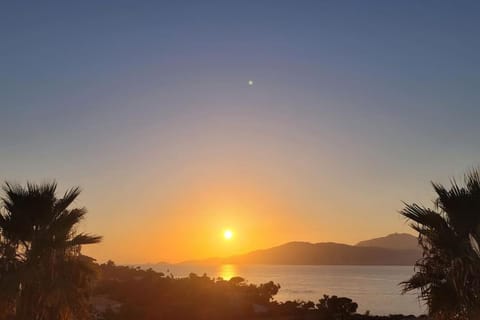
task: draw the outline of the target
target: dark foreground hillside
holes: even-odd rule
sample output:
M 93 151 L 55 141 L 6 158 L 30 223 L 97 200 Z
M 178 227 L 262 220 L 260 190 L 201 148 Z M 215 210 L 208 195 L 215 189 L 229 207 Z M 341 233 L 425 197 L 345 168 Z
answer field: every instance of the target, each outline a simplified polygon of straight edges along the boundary
M 345 297 L 328 296 L 320 297 L 317 302 L 305 301 L 298 301 L 276 302 L 273 298 L 281 286 L 272 282 L 257 285 L 249 284 L 239 276 L 226 281 L 193 274 L 185 278 L 177 278 L 150 270 L 120 266 L 116 266 L 111 262 L 99 266 L 99 277 L 92 302 L 97 319 L 112 320 L 135 320 L 139 319 L 154 320 L 187 319 L 191 320 L 212 319 L 285 319 L 355 320 L 386 319 L 418 319 L 413 316 L 394 315 L 390 316 L 377 316 L 356 314 L 358 305 L 350 299 Z

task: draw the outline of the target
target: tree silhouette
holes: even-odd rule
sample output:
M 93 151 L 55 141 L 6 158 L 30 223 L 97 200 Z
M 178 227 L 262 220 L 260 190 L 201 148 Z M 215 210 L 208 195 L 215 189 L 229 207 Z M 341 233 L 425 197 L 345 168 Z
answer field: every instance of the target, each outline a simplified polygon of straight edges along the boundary
M 318 304 L 316 305 L 318 309 L 326 314 L 332 318 L 347 319 L 351 314 L 355 313 L 358 307 L 358 304 L 352 301 L 352 299 L 345 297 L 338 297 L 334 295 L 332 296 L 324 295 L 323 299 L 320 299 Z
M 56 197 L 57 183 L 38 184 L 29 183 L 24 187 L 17 184 L 4 183 L 3 207 L 0 213 L 0 240 L 1 255 L 0 290 L 4 296 L 2 302 L 7 304 L 15 300 L 16 318 L 22 320 L 43 320 L 84 319 L 88 317 L 88 291 L 95 274 L 93 260 L 82 255 L 80 251 L 82 245 L 100 242 L 100 237 L 76 232 L 76 227 L 86 214 L 86 209 L 82 208 L 68 209 L 80 193 L 80 188 L 73 188 L 67 191 L 61 199 Z
M 437 195 L 433 210 L 416 204 L 408 204 L 400 213 L 412 222 L 410 226 L 418 232 L 419 243 L 423 249 L 423 256 L 416 264 L 416 273 L 408 280 L 403 282 L 404 292 L 419 289 L 421 298 L 426 301 L 431 316 L 435 319 L 478 319 L 480 315 L 480 253 L 478 244 L 480 239 L 480 174 L 478 170 L 474 170 L 465 174 L 463 186 L 459 186 L 453 179 L 451 183 L 451 188 L 447 188 L 439 184 L 433 183 L 433 187 Z

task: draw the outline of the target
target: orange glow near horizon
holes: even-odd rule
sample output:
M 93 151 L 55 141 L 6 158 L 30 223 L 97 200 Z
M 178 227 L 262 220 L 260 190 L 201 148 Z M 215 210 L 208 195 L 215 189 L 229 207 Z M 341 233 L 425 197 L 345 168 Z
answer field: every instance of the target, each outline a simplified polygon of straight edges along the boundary
M 82 251 L 102 262 L 110 259 L 121 264 L 153 263 L 164 262 L 173 263 L 219 257 L 227 257 L 276 246 L 291 241 L 304 241 L 315 242 L 332 241 L 352 244 L 362 240 L 401 230 L 396 223 L 390 227 L 381 222 L 369 224 L 359 229 L 346 220 L 352 219 L 351 207 L 327 194 L 325 199 L 313 193 L 314 200 L 309 199 L 310 195 L 296 192 L 289 181 L 282 182 L 275 181 L 267 183 L 258 175 L 234 176 L 227 174 L 223 177 L 206 174 L 181 186 L 174 186 L 170 190 L 162 189 L 156 184 L 149 184 L 133 203 L 127 195 L 115 194 L 111 201 L 103 202 L 104 198 L 96 199 L 98 194 L 88 189 L 90 197 L 81 202 L 89 205 L 89 212 L 98 217 L 94 224 L 89 216 L 83 225 L 84 231 L 103 235 L 104 239 L 101 244 L 83 247 Z M 127 214 L 119 215 L 113 220 L 95 213 L 120 212 L 142 212 L 134 222 Z M 356 216 L 361 218 L 368 208 L 362 208 L 363 202 L 356 201 Z M 227 230 L 232 231 L 232 238 L 224 237 Z M 129 234 L 136 235 L 125 239 L 126 225 Z M 335 213 L 335 217 L 328 218 L 330 213 Z M 304 214 L 303 218 L 296 214 L 300 212 Z M 282 196 L 289 193 L 290 197 Z

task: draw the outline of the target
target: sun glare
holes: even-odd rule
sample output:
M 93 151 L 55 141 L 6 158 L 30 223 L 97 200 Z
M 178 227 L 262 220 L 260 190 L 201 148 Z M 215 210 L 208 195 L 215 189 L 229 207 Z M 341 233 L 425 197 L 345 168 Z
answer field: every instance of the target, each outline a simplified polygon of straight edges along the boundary
M 230 230 L 228 229 L 224 231 L 224 237 L 227 241 L 228 240 L 232 239 L 233 235 L 233 232 Z

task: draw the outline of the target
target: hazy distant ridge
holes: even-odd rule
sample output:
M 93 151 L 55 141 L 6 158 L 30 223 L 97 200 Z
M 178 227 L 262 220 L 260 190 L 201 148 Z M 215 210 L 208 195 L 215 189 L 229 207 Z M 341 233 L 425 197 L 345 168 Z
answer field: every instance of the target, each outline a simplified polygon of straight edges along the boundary
M 392 249 L 401 250 L 419 250 L 418 242 L 417 238 L 409 234 L 405 233 L 394 233 L 384 237 L 376 238 L 369 240 L 362 241 L 357 244 L 357 246 L 368 247 L 376 247 Z
M 421 252 L 416 243 L 416 238 L 410 235 L 404 234 L 394 234 L 386 237 L 363 241 L 354 246 L 350 245 L 335 243 L 322 243 L 292 242 L 268 249 L 254 251 L 246 254 L 234 256 L 227 258 L 218 258 L 192 262 L 189 263 L 208 263 L 214 264 L 218 263 L 223 264 L 227 263 L 238 264 L 271 264 L 294 265 L 413 265 L 421 256 Z M 415 242 L 414 246 L 412 243 L 412 237 Z

